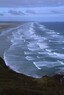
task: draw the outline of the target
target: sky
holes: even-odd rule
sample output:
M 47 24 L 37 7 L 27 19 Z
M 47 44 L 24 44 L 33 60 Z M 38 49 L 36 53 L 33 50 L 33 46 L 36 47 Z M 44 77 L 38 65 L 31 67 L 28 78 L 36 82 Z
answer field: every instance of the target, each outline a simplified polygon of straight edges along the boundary
M 44 7 L 49 6 L 60 6 L 64 5 L 64 0 L 0 0 L 0 7 L 43 7 L 46 6 Z
M 42 21 L 40 20 L 45 21 L 64 21 L 64 0 L 0 0 L 0 21 L 13 21 L 20 20 L 18 21 L 22 20 L 20 21 L 24 20 L 27 21 L 25 20 L 30 21 L 34 21 L 32 20 L 37 21 Z

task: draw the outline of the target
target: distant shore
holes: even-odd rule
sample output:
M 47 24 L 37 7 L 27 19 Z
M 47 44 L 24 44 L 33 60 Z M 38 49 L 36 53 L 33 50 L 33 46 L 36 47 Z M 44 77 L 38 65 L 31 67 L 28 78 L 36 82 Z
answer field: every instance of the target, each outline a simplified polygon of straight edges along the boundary
M 15 23 L 7 22 L 0 22 L 0 31 L 5 29 L 12 28 L 13 28 L 19 25 L 19 23 Z

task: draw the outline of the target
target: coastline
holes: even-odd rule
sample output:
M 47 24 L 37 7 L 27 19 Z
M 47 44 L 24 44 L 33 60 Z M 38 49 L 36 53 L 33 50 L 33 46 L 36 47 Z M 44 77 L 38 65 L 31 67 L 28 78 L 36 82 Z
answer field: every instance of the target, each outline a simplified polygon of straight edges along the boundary
M 49 77 L 51 76 L 44 76 L 41 78 L 35 78 L 29 77 L 25 75 L 17 73 L 9 68 L 10 67 L 7 67 L 3 59 L 0 57 L 0 95 L 64 95 L 64 75 L 59 75 L 59 74 Z M 1 29 L 0 27 L 0 30 L 1 32 L 6 29 L 11 28 L 15 27 L 15 24 L 13 27 L 13 24 L 12 24 L 9 25 L 5 23 L 5 25 L 4 23 L 3 26 L 1 22 L 2 27 Z M 12 26 L 10 28 L 10 25 Z M 17 25 L 19 25 L 18 23 Z

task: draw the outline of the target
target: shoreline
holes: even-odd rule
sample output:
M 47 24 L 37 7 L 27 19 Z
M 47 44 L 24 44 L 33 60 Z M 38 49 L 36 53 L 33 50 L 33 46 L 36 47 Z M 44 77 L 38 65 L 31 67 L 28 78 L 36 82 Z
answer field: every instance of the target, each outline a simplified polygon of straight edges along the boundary
M 57 74 L 53 76 L 48 76 L 46 75 L 41 78 L 34 78 L 27 76 L 23 74 L 18 73 L 14 71 L 7 66 L 6 65 L 3 59 L 0 57 L 0 95 L 64 95 L 64 75 Z M 6 24 L 6 22 L 4 26 L 3 24 L 2 26 L 2 30 L 1 28 L 0 31 L 2 31 L 6 29 L 16 27 L 14 24 L 14 27 L 12 23 L 11 24 L 12 26 L 11 27 L 7 25 Z M 19 25 L 18 23 L 17 25 Z M 6 28 L 5 26 L 6 25 Z

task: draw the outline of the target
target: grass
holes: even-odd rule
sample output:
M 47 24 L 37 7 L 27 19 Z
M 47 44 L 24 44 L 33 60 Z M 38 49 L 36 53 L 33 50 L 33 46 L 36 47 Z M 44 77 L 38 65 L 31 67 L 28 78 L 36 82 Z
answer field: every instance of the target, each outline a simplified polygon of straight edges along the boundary
M 44 76 L 43 78 L 39 78 L 39 79 L 29 77 L 22 74 L 19 74 L 13 71 L 6 66 L 5 63 L 1 57 L 0 59 L 0 95 L 64 95 L 64 84 L 63 75 L 56 75 L 52 77 Z M 61 83 L 60 79 L 61 80 L 62 77 L 62 83 Z

